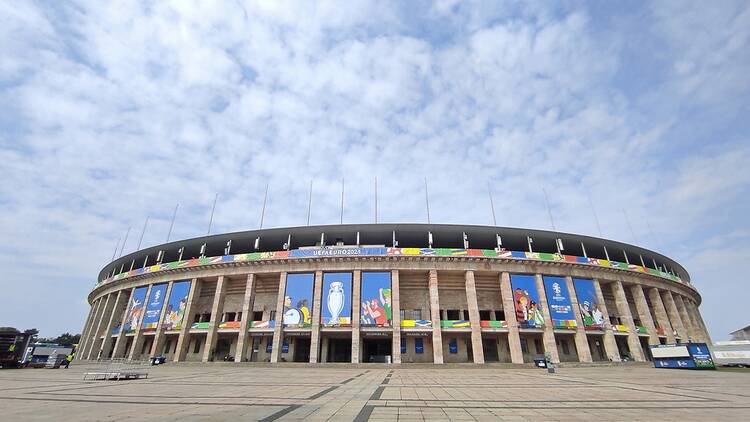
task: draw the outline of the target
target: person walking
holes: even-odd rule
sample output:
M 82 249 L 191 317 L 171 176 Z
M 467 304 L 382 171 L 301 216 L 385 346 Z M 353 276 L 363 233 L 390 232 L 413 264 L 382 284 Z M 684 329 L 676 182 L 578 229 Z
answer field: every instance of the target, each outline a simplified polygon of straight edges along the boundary
M 68 369 L 70 364 L 72 361 L 75 353 L 73 352 L 72 352 L 66 356 L 64 365 L 65 369 Z

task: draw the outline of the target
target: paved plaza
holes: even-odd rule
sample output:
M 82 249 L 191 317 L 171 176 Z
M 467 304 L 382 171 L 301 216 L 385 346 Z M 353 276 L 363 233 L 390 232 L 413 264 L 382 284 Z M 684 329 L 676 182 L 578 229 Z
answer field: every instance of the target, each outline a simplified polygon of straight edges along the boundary
M 483 420 L 564 420 L 587 421 L 678 420 L 683 421 L 750 420 L 750 372 L 668 370 L 639 366 L 560 368 L 556 374 L 532 368 L 462 365 L 443 367 L 425 366 L 345 365 L 310 366 L 278 365 L 273 367 L 244 364 L 171 364 L 151 368 L 148 379 L 121 381 L 83 381 L 84 372 L 94 369 L 96 364 L 73 364 L 69 369 L 42 369 L 0 370 L 0 405 L 4 420 L 243 420 Z

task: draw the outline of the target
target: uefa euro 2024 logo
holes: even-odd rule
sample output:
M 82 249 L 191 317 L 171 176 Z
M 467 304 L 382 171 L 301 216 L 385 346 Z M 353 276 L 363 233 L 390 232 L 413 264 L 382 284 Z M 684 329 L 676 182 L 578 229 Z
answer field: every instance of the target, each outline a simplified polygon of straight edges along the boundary
M 559 284 L 560 283 L 555 282 L 554 284 L 553 282 L 552 288 L 554 292 L 556 297 L 559 297 L 561 292 L 561 288 Z

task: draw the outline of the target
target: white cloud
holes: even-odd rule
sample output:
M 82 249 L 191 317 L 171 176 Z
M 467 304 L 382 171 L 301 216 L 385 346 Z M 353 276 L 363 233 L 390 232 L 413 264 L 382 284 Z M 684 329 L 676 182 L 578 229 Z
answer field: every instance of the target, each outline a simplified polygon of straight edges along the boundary
M 581 8 L 439 2 L 429 7 L 362 2 L 216 4 L 178 1 L 140 5 L 85 2 L 46 8 L 28 3 L 0 6 L 0 98 L 5 113 L 0 118 L 0 202 L 4 209 L 0 224 L 6 242 L 0 247 L 0 283 L 16 292 L 30 275 L 36 288 L 64 282 L 63 296 L 73 303 L 86 295 L 99 269 L 109 260 L 117 238 L 132 226 L 125 252 L 134 249 L 146 214 L 151 217 L 143 245 L 163 243 L 175 202 L 181 205 L 172 239 L 204 234 L 214 193 L 220 193 L 213 232 L 256 227 L 266 181 L 271 184 L 266 227 L 304 224 L 308 183 L 315 178 L 312 223 L 337 223 L 340 179 L 347 178 L 346 222 L 372 221 L 372 177 L 379 176 L 380 221 L 425 221 L 423 177 L 429 178 L 433 222 L 490 223 L 486 186 L 492 184 L 500 224 L 548 227 L 541 187 L 548 189 L 558 230 L 597 234 L 587 196 L 594 198 L 605 236 L 633 241 L 621 212 L 626 207 L 640 242 L 673 254 L 688 267 L 702 266 L 686 244 L 699 244 L 708 232 L 732 232 L 732 225 L 748 208 L 743 125 L 721 140 L 723 151 L 713 152 L 703 133 L 689 133 L 696 123 L 691 112 L 706 112 L 725 95 L 747 99 L 747 5 L 722 5 L 705 15 L 686 9 L 685 13 L 666 13 L 659 4 L 642 16 L 626 15 L 612 28 L 600 28 L 601 17 Z M 0 319 L 19 325 L 38 324 L 46 335 L 75 328 L 84 319 L 82 308 L 65 316 L 32 313 L 34 297 L 15 307 L 0 306 Z M 737 124 L 738 109 L 705 117 L 700 125 L 720 131 Z M 635 34 L 665 48 L 657 61 L 647 49 L 628 42 Z M 650 65 L 639 74 L 632 63 Z M 733 204 L 725 219 L 714 217 Z

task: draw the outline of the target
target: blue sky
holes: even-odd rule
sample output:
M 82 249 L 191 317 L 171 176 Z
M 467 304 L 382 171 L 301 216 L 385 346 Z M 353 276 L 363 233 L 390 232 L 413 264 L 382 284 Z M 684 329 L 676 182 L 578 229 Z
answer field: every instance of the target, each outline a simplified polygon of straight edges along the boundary
M 257 228 L 266 181 L 271 184 L 265 226 L 304 225 L 309 180 L 315 178 L 311 224 L 338 223 L 340 179 L 347 179 L 346 223 L 372 221 L 372 178 L 378 175 L 380 221 L 425 222 L 423 177 L 429 177 L 432 222 L 491 224 L 486 187 L 492 185 L 499 225 L 550 228 L 541 187 L 547 190 L 558 230 L 599 236 L 587 199 L 593 198 L 604 236 L 652 248 L 675 258 L 687 268 L 705 300 L 701 308 L 715 340 L 750 323 L 742 268 L 750 253 L 749 203 L 750 5 L 746 2 L 561 2 L 556 4 L 500 2 L 192 2 L 0 2 L 0 234 L 0 325 L 38 327 L 43 335 L 80 331 L 88 308 L 84 298 L 129 226 L 133 226 L 124 252 L 134 251 L 146 216 L 151 216 L 142 246 L 164 243 L 175 203 L 181 204 L 172 239 L 204 234 L 215 192 L 219 195 L 213 232 Z M 635 236 L 624 221 L 626 208 Z

